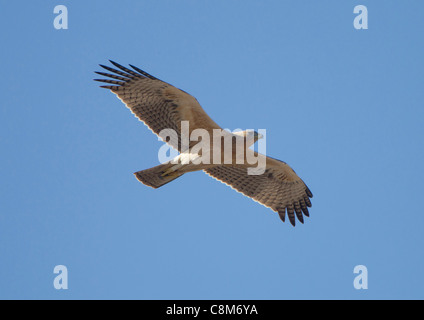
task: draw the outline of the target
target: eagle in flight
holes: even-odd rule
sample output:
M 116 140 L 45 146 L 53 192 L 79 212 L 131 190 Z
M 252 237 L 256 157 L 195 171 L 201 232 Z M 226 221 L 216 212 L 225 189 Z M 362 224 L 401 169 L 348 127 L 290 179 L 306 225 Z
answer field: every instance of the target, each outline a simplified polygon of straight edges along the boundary
M 302 224 L 304 220 L 303 215 L 310 217 L 308 209 L 311 205 L 312 192 L 288 164 L 284 162 L 253 151 L 248 148 L 262 136 L 255 132 L 242 131 L 234 134 L 245 139 L 245 157 L 249 152 L 255 155 L 264 157 L 266 167 L 262 174 L 248 174 L 248 169 L 253 166 L 246 161 L 234 161 L 237 157 L 236 150 L 232 150 L 232 159 L 231 163 L 222 162 L 218 164 L 204 163 L 196 164 L 170 161 L 152 168 L 134 173 L 137 179 L 144 184 L 154 188 L 158 188 L 188 172 L 202 170 L 212 177 L 226 184 L 241 193 L 278 213 L 283 223 L 287 212 L 290 223 L 295 226 L 296 217 Z M 135 66 L 131 65 L 132 70 L 115 62 L 110 61 L 117 69 L 100 64 L 100 66 L 112 73 L 96 72 L 107 79 L 94 79 L 108 84 L 100 87 L 111 90 L 130 109 L 134 115 L 165 141 L 180 152 L 180 156 L 190 152 L 194 142 L 190 142 L 187 149 L 182 148 L 181 126 L 183 121 L 188 121 L 190 134 L 197 129 L 204 129 L 212 135 L 214 130 L 221 129 L 206 113 L 195 98 L 186 92 L 158 79 Z M 165 129 L 173 129 L 177 134 L 177 139 L 164 139 L 159 133 Z

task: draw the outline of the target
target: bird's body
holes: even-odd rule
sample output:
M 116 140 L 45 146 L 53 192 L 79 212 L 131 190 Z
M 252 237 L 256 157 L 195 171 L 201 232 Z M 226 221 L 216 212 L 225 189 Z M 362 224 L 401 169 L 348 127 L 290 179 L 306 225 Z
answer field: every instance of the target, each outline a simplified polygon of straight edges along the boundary
M 95 72 L 112 79 L 95 79 L 110 84 L 102 88 L 109 89 L 119 97 L 133 113 L 155 133 L 171 146 L 181 152 L 176 158 L 158 166 L 135 173 L 136 178 L 144 184 L 154 188 L 160 187 L 189 172 L 204 170 L 207 174 L 260 203 L 279 213 L 280 218 L 284 221 L 286 211 L 291 223 L 295 226 L 295 215 L 303 224 L 303 214 L 309 216 L 308 207 L 312 207 L 310 200 L 312 194 L 306 185 L 286 163 L 253 151 L 248 148 L 262 136 L 252 131 L 245 131 L 234 133 L 222 130 L 206 113 L 194 97 L 183 91 L 156 78 L 136 67 L 132 66 L 133 70 L 129 69 L 111 61 L 118 69 L 100 65 L 114 74 Z M 201 143 L 186 138 L 196 134 L 200 131 L 202 135 Z M 251 174 L 251 170 L 259 167 L 258 163 L 263 163 L 264 167 L 260 174 Z M 163 132 L 172 132 L 164 138 Z M 218 131 L 222 135 L 214 140 Z M 210 138 L 205 145 L 205 136 Z M 258 160 L 253 164 L 251 159 Z M 187 128 L 183 127 L 187 123 Z

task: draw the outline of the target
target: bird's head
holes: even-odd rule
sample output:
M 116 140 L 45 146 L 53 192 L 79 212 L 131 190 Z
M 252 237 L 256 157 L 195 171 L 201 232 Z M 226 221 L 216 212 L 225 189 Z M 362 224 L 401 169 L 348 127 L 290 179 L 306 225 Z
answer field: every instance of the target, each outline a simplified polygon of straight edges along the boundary
M 246 131 L 233 132 L 235 135 L 244 137 L 248 143 L 248 147 L 252 145 L 260 139 L 263 139 L 264 137 L 263 135 L 253 130 L 244 130 Z
M 255 141 L 256 143 L 256 141 L 264 138 L 263 134 L 259 133 L 255 131 L 254 130 L 254 135 Z

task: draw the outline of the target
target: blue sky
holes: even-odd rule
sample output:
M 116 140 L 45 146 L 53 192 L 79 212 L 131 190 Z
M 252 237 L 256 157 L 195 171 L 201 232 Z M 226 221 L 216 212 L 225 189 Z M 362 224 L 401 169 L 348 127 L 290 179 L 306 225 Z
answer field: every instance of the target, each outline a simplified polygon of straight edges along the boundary
M 371 299 L 424 298 L 423 215 L 422 202 L 424 149 L 423 145 L 424 3 L 417 1 L 190 1 L 1 1 L 0 8 L 1 71 L 0 144 L 0 299 Z M 97 86 L 95 73 L 109 58 L 125 65 L 131 63 L 194 95 L 213 119 L 224 128 L 267 129 L 267 153 L 290 164 L 314 193 L 311 217 L 294 228 L 288 223 L 282 223 L 276 214 L 200 172 L 189 174 L 155 191 L 137 182 L 132 173 L 158 164 L 157 154 L 162 143 L 128 111 L 113 94 Z M 53 8 L 59 4 L 68 6 L 69 30 L 55 30 Z M 369 30 L 355 30 L 353 8 L 360 3 L 367 6 Z M 69 290 L 56 290 L 53 286 L 55 265 L 67 266 Z M 364 264 L 368 270 L 368 290 L 355 290 L 353 268 Z

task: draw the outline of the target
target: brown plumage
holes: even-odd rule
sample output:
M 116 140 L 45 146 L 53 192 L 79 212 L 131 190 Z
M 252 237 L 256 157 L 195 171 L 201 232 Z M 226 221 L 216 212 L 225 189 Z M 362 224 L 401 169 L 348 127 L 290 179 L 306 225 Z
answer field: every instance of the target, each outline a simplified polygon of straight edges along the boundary
M 197 164 L 178 165 L 167 163 L 135 173 L 137 179 L 150 187 L 157 188 L 181 176 L 185 173 L 193 171 L 204 170 L 207 174 L 278 213 L 282 221 L 285 221 L 286 211 L 292 225 L 295 225 L 296 216 L 301 223 L 304 223 L 303 215 L 309 216 L 308 208 L 311 204 L 312 193 L 306 185 L 286 163 L 266 156 L 266 171 L 260 175 L 247 175 L 247 169 L 253 166 L 246 163 L 242 164 Z M 206 129 L 211 137 L 214 129 L 222 129 L 206 113 L 195 98 L 183 91 L 154 77 L 140 69 L 131 65 L 132 70 L 110 61 L 117 69 L 102 65 L 99 65 L 112 73 L 95 72 L 111 79 L 94 79 L 109 84 L 101 87 L 112 90 L 136 117 L 146 124 L 155 134 L 159 135 L 160 131 L 168 128 L 176 131 L 178 144 L 170 141 L 165 141 L 180 152 L 188 152 L 198 142 L 190 142 L 188 149 L 182 150 L 181 121 L 189 121 L 189 135 L 196 129 Z M 258 156 L 263 156 L 246 148 L 245 152 L 251 152 Z

